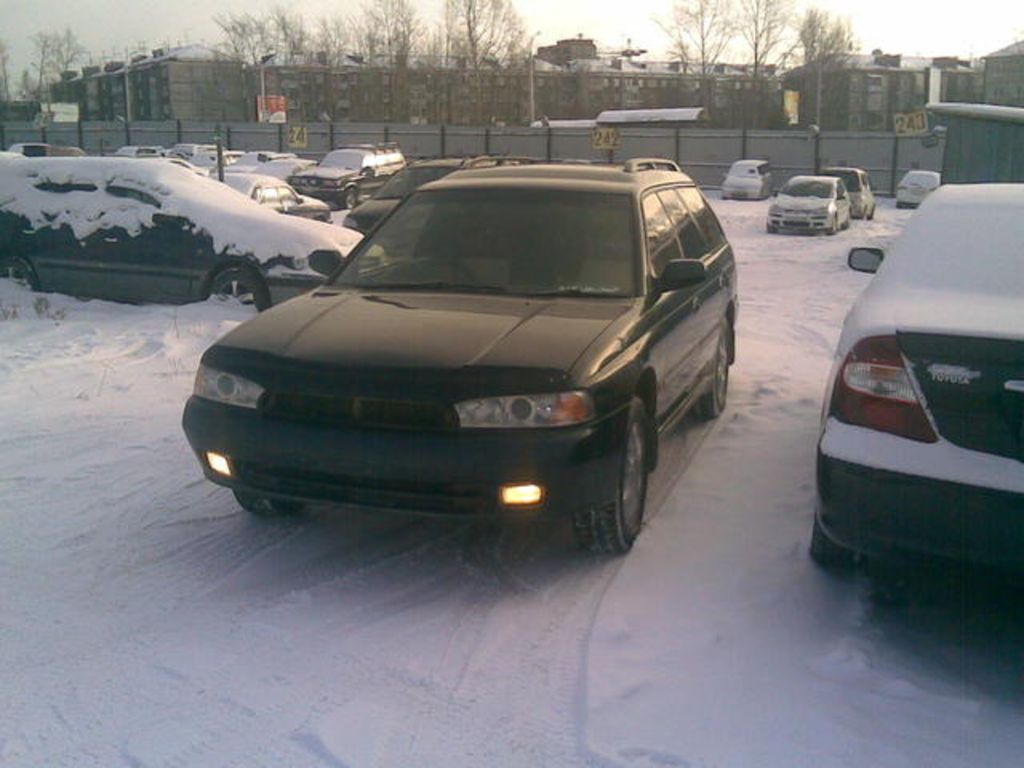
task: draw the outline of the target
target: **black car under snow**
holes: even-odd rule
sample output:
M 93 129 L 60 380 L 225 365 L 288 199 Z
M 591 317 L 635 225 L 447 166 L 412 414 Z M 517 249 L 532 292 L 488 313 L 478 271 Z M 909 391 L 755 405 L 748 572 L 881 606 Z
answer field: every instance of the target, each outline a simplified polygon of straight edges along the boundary
M 342 270 L 317 291 L 280 306 L 238 327 L 204 354 L 183 426 L 208 479 L 231 488 L 243 507 L 257 513 L 291 512 L 310 499 L 456 515 L 556 516 L 572 521 L 580 545 L 599 551 L 629 550 L 642 525 L 647 475 L 657 462 L 658 436 L 691 408 L 712 419 L 725 407 L 737 309 L 735 262 L 729 245 L 698 187 L 669 160 L 632 160 L 621 166 L 539 165 L 464 171 L 420 188 L 357 248 Z

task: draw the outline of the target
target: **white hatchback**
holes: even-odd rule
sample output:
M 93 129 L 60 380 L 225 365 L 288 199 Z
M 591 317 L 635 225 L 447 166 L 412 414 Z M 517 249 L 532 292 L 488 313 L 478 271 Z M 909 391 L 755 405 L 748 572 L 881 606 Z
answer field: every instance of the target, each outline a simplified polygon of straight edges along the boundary
M 923 202 L 925 198 L 941 185 L 941 177 L 939 173 L 933 171 L 919 170 L 910 170 L 901 180 L 898 185 L 896 200 L 897 208 L 916 208 Z
M 724 178 L 721 191 L 722 199 L 765 199 L 770 196 L 772 189 L 772 177 L 770 164 L 764 160 L 756 160 L 746 159 L 734 162 Z

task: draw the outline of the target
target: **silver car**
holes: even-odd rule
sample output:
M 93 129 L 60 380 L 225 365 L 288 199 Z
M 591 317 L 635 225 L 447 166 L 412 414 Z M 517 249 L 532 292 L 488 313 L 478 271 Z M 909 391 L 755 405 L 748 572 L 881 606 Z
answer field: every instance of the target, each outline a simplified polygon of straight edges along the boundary
M 901 180 L 898 185 L 896 200 L 897 208 L 917 208 L 927 196 L 941 185 L 941 177 L 939 173 L 933 171 L 919 170 L 910 170 Z
M 766 228 L 768 232 L 791 231 L 811 233 L 820 232 L 833 235 L 841 229 L 849 229 L 851 208 L 848 194 L 842 179 L 829 176 L 794 176 L 781 189 L 770 208 Z
M 822 169 L 820 175 L 837 177 L 844 181 L 849 197 L 852 218 L 872 220 L 874 218 L 876 207 L 876 200 L 871 185 L 868 173 L 862 169 L 853 167 L 830 167 Z

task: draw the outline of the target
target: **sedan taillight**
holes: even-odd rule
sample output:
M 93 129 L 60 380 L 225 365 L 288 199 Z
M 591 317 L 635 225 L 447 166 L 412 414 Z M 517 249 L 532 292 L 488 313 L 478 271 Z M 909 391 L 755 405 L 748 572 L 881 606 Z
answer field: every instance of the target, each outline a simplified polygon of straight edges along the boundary
M 890 433 L 921 442 L 935 443 L 938 438 L 916 393 L 895 336 L 880 336 L 863 339 L 849 353 L 840 368 L 834 388 L 830 411 L 831 415 L 843 422 Z

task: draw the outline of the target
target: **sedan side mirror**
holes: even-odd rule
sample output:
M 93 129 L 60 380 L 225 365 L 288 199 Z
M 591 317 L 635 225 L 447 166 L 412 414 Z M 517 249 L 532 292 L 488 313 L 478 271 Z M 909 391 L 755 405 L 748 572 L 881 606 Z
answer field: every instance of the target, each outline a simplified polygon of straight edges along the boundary
M 676 259 L 669 262 L 665 265 L 661 274 L 657 279 L 655 285 L 660 292 L 667 292 L 698 284 L 704 281 L 707 275 L 704 263 L 694 259 Z
M 852 248 L 848 255 L 848 266 L 855 271 L 872 274 L 878 270 L 884 259 L 884 251 L 878 248 L 864 247 Z

